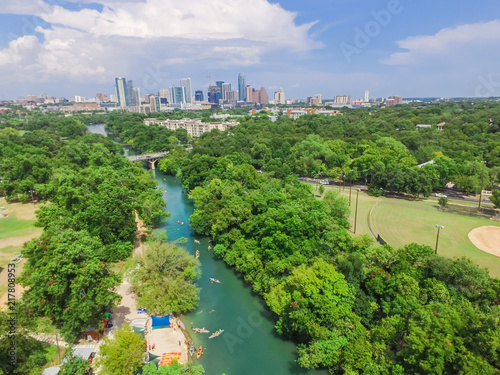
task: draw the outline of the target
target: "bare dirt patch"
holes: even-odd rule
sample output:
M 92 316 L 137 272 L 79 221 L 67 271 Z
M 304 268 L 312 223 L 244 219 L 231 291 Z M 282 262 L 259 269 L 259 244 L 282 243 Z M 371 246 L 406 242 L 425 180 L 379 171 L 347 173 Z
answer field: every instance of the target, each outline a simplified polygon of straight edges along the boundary
M 39 237 L 43 231 L 42 228 L 29 228 L 27 231 L 32 233 L 28 235 L 20 237 L 14 237 L 3 239 L 0 240 L 0 249 L 5 247 L 12 246 L 23 246 L 25 242 L 27 242 L 34 238 Z M 0 252 L 1 254 L 1 249 Z
M 500 227 L 492 226 L 484 226 L 482 227 L 476 228 L 469 232 L 468 236 L 470 240 L 475 246 L 481 250 L 494 255 L 500 257 Z
M 36 206 L 30 203 L 7 203 L 5 198 L 0 198 L 0 207 L 5 207 L 6 210 L 2 210 L 1 213 L 6 213 L 11 214 L 9 213 L 15 212 L 18 219 L 23 220 L 36 220 L 36 216 L 35 212 L 39 209 L 40 204 L 36 204 Z

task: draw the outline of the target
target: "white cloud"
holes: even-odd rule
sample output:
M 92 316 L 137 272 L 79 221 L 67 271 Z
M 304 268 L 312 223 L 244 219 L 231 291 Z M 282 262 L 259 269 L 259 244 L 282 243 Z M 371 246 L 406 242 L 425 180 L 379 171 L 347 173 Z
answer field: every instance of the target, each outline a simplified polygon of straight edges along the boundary
M 230 66 L 248 66 L 261 63 L 265 54 L 281 50 L 285 53 L 299 53 L 321 47 L 308 34 L 312 24 L 296 25 L 295 14 L 265 0 L 189 0 L 156 0 L 134 1 L 101 0 L 89 1 L 103 6 L 102 12 L 92 9 L 70 10 L 58 5 L 49 5 L 40 0 L 34 0 L 20 3 L 16 0 L 3 0 L 5 4 L 0 12 L 39 17 L 49 24 L 51 28 L 31 27 L 43 35 L 43 41 L 39 41 L 35 36 L 15 36 L 9 46 L 0 52 L 1 80 L 15 82 L 31 80 L 34 76 L 20 73 L 28 68 L 35 74 L 37 82 L 66 77 L 78 83 L 87 80 L 103 80 L 113 76 L 148 75 L 145 71 L 158 63 L 164 66 L 163 70 L 172 71 L 172 66 L 186 69 L 189 64 L 213 68 L 226 68 Z
M 484 59 L 484 55 L 490 52 L 496 52 L 500 46 L 500 20 L 462 25 L 452 28 L 446 28 L 433 35 L 414 36 L 397 42 L 398 46 L 408 51 L 395 53 L 381 62 L 391 65 L 417 65 L 423 63 L 433 63 L 437 60 L 448 59 L 446 60 L 458 62 L 464 58 L 468 61 L 474 55 L 479 59 Z

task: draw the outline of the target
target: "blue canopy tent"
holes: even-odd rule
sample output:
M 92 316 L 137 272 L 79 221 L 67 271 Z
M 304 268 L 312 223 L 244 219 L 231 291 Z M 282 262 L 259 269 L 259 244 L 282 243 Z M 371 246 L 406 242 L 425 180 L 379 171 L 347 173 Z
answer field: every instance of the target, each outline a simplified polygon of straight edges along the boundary
M 162 317 L 151 316 L 152 320 L 152 329 L 166 328 L 171 326 L 170 325 L 169 315 Z

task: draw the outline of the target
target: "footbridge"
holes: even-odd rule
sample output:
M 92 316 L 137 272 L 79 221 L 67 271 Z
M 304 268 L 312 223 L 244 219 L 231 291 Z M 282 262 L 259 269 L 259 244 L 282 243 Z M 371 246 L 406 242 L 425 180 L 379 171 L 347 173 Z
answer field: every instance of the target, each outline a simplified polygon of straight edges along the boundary
M 155 169 L 155 162 L 156 162 L 160 159 L 169 154 L 168 150 L 167 152 L 162 152 L 149 154 L 145 154 L 133 156 L 127 156 L 128 159 L 133 162 L 142 161 L 147 161 L 149 164 L 150 169 Z

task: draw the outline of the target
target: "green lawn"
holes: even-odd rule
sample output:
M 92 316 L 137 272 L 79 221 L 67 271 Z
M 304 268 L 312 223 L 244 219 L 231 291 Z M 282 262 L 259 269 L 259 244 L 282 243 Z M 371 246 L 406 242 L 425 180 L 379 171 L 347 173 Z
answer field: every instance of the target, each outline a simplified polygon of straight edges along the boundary
M 472 229 L 483 226 L 500 226 L 500 222 L 440 211 L 437 202 L 415 201 L 394 198 L 372 197 L 360 191 L 359 195 L 356 231 L 356 236 L 367 234 L 373 238 L 368 225 L 368 217 L 371 209 L 380 201 L 379 205 L 372 211 L 372 221 L 376 230 L 386 242 L 395 247 L 400 247 L 413 242 L 435 247 L 437 232 L 436 224 L 444 226 L 440 233 L 438 250 L 439 254 L 449 257 L 458 257 L 465 256 L 470 258 L 478 265 L 489 269 L 491 276 L 500 277 L 500 258 L 477 249 L 468 238 L 468 234 Z M 351 226 L 350 232 L 353 236 L 356 198 L 356 193 L 353 189 L 351 200 L 351 211 L 349 219 Z M 343 196 L 349 197 L 349 189 L 340 191 Z M 325 188 L 338 191 L 338 187 L 329 186 Z
M 448 257 L 458 257 L 465 256 L 470 258 L 480 266 L 488 268 L 492 276 L 500 277 L 500 258 L 477 249 L 468 238 L 468 234 L 472 229 L 483 226 L 500 226 L 500 222 L 440 211 L 436 203 L 430 202 L 383 198 L 372 214 L 372 220 L 376 230 L 386 242 L 396 247 L 400 247 L 408 243 L 414 242 L 435 247 L 437 234 L 436 224 L 446 227 L 440 231 L 438 253 Z
M 34 226 L 35 220 L 25 220 L 16 218 L 16 213 L 11 213 L 8 217 L 4 218 L 0 218 L 0 240 L 3 239 L 15 237 L 22 237 L 30 234 L 37 230 Z M 2 214 L 1 210 L 0 214 Z

